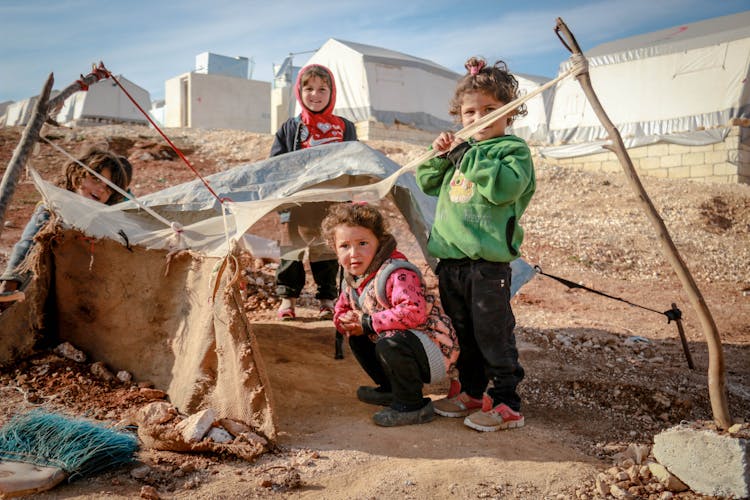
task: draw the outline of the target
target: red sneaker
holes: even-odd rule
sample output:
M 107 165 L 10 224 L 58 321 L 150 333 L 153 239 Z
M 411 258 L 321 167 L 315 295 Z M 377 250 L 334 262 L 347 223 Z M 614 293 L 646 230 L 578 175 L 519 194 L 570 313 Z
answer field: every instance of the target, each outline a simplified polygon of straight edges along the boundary
M 297 317 L 296 316 L 294 308 L 287 308 L 283 309 L 279 309 L 277 313 L 278 320 L 279 319 L 283 321 L 289 321 L 293 320 Z
M 493 407 L 493 402 L 489 395 L 484 394 L 482 402 L 482 409 L 466 417 L 463 423 L 467 426 L 478 431 L 489 432 L 505 429 L 519 428 L 524 425 L 524 418 L 522 414 L 513 410 L 503 403 Z
M 468 415 L 471 411 L 482 407 L 482 400 L 474 398 L 461 391 L 461 386 L 458 380 L 452 379 L 447 397 L 433 401 L 434 412 L 439 415 L 447 417 L 462 417 Z

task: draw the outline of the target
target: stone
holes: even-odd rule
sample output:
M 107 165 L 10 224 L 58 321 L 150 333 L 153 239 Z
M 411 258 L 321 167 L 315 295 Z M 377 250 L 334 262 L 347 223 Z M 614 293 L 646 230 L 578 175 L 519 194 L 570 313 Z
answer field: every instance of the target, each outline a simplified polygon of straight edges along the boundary
M 166 392 L 158 389 L 148 388 L 139 388 L 139 394 L 145 398 L 151 400 L 166 399 L 167 395 Z
M 627 491 L 616 485 L 612 485 L 609 492 L 614 498 L 619 499 L 632 499 L 635 497 Z
M 58 345 L 54 350 L 55 353 L 63 357 L 77 362 L 82 363 L 86 361 L 86 355 L 81 351 L 76 348 L 68 342 L 65 342 Z
M 219 420 L 219 424 L 231 434 L 235 436 L 239 435 L 239 434 L 252 432 L 252 428 L 240 421 L 232 419 L 227 418 L 223 418 Z
M 687 490 L 688 487 L 660 463 L 653 462 L 649 464 L 649 469 L 653 477 L 658 480 L 661 484 L 669 490 L 678 492 Z
M 233 441 L 233 436 L 228 432 L 224 429 L 220 427 L 212 427 L 207 434 L 207 438 L 215 442 L 220 443 L 229 443 Z
M 631 443 L 628 447 L 624 453 L 625 457 L 632 459 L 634 463 L 639 465 L 644 463 L 650 452 L 650 447 L 647 445 L 642 445 Z
M 93 375 L 103 380 L 108 381 L 112 381 L 114 378 L 114 376 L 109 370 L 103 362 L 99 361 L 94 363 L 90 366 L 90 370 Z
M 137 415 L 137 421 L 142 424 L 151 425 L 161 425 L 174 419 L 177 415 L 177 411 L 170 403 L 163 401 L 155 401 L 144 406 L 139 409 Z
M 209 408 L 198 412 L 190 416 L 177 424 L 176 428 L 182 435 L 186 442 L 200 442 L 212 426 L 215 419 L 215 411 Z
M 659 463 L 680 479 L 696 493 L 711 496 L 743 498 L 750 497 L 750 441 L 710 429 L 697 429 L 687 424 L 682 424 L 666 430 L 654 436 L 653 455 Z
M 148 465 L 142 465 L 131 470 L 130 474 L 133 478 L 141 480 L 147 477 L 151 469 Z
M 148 500 L 158 500 L 161 498 L 156 489 L 153 486 L 148 485 L 141 487 L 140 494 L 140 498 Z

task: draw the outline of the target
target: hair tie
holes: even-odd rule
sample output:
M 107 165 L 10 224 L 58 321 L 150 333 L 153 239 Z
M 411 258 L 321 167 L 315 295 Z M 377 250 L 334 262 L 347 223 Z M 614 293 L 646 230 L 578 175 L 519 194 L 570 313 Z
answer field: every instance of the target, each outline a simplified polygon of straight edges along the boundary
M 469 71 L 472 76 L 476 76 L 485 66 L 485 62 L 480 60 L 476 62 L 468 67 Z

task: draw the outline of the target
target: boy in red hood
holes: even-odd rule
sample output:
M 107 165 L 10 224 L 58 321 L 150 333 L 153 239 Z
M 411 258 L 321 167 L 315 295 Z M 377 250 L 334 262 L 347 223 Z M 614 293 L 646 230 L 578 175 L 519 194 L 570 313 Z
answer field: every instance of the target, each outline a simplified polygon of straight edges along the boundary
M 282 300 L 278 313 L 280 320 L 291 320 L 295 318 L 295 304 L 305 283 L 304 255 L 307 250 L 314 281 L 317 286 L 316 298 L 320 301 L 319 319 L 329 319 L 333 317 L 333 301 L 337 296 L 336 278 L 338 267 L 336 255 L 327 245 L 320 233 L 320 223 L 330 205 L 329 201 L 296 206 L 281 214 L 287 233 L 286 241 L 281 245 L 281 262 L 276 273 L 276 293 Z M 302 110 L 301 114 L 286 121 L 276 133 L 270 156 L 275 156 L 305 148 L 336 142 L 357 140 L 355 125 L 351 121 L 333 114 L 336 92 L 334 77 L 329 69 L 321 65 L 313 64 L 305 67 L 300 71 L 295 87 L 295 93 Z

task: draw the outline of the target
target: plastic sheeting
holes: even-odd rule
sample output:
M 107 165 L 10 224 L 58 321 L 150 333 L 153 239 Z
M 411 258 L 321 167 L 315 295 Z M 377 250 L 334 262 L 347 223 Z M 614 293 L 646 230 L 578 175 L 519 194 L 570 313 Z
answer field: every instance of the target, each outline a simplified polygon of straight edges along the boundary
M 139 198 L 139 202 L 175 224 L 167 226 L 130 201 L 113 206 L 103 205 L 47 183 L 34 171 L 30 169 L 33 179 L 50 208 L 68 225 L 94 237 L 111 239 L 126 244 L 173 251 L 188 249 L 213 257 L 223 257 L 234 242 L 242 240 L 253 224 L 269 212 L 297 204 L 315 201 L 375 201 L 391 195 L 424 253 L 426 261 L 434 266 L 434 260 L 426 253 L 426 244 L 434 217 L 436 198 L 425 195 L 417 186 L 413 174 L 392 161 L 381 153 L 360 142 L 345 142 L 306 149 L 250 164 L 241 165 L 206 177 L 206 181 L 220 198 L 229 200 L 222 205 L 200 179 L 179 185 Z M 255 244 L 264 251 L 273 252 L 264 242 L 256 240 Z M 513 281 L 519 287 L 529 279 L 519 277 Z M 525 263 L 517 259 L 514 270 L 523 268 Z

